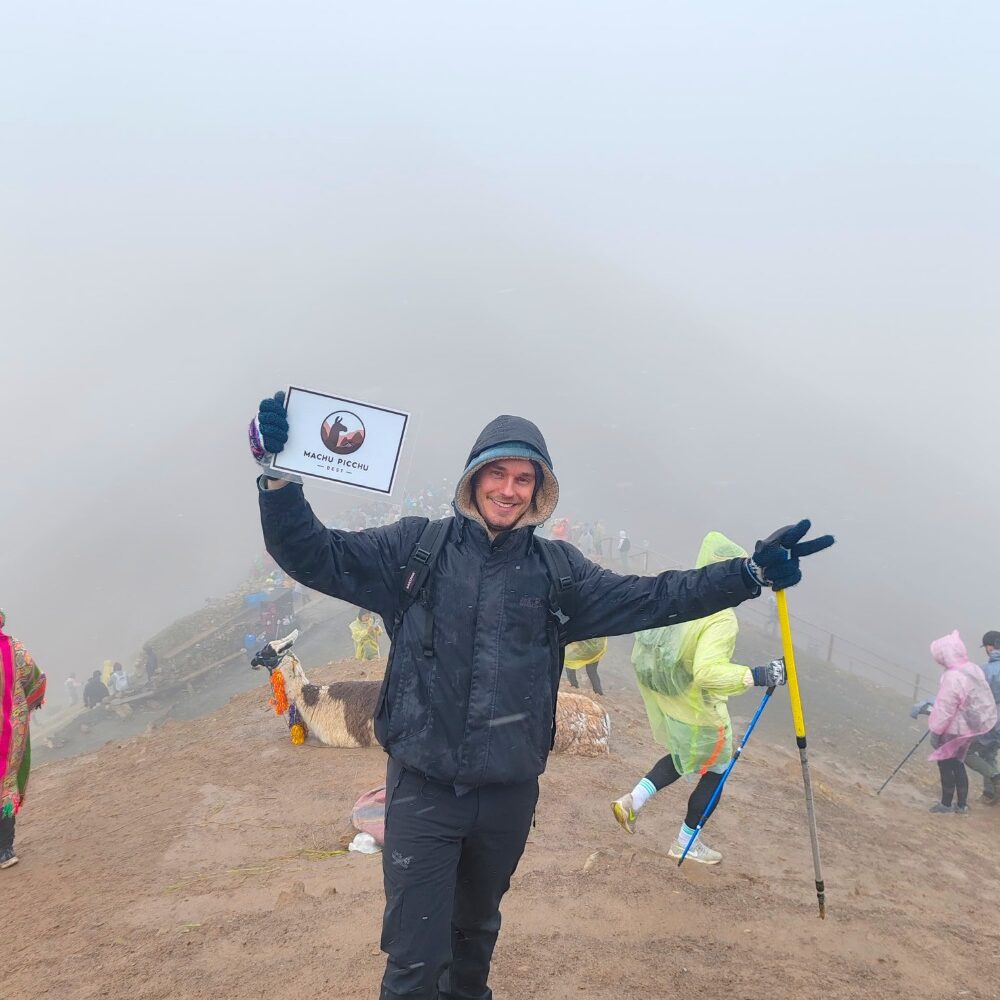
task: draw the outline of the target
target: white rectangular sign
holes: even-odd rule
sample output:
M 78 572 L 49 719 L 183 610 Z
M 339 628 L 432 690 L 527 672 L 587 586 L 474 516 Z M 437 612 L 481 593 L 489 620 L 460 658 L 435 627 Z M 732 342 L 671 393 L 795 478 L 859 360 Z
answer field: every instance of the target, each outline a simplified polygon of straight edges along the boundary
M 270 467 L 278 478 L 294 479 L 303 476 L 345 484 L 386 494 L 391 493 L 400 458 L 409 414 L 290 385 L 285 395 L 285 409 L 289 427 L 289 437 L 283 449 L 272 458 Z

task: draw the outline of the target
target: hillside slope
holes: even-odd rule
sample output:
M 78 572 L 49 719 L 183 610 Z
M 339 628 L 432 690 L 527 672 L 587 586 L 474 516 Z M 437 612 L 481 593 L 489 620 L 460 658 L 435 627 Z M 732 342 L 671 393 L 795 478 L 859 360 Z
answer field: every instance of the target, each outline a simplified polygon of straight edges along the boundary
M 638 835 L 629 838 L 613 823 L 608 802 L 631 786 L 656 758 L 639 698 L 625 684 L 612 682 L 606 702 L 613 718 L 613 754 L 597 761 L 553 756 L 543 782 L 536 826 L 506 902 L 492 981 L 498 1000 L 651 997 L 793 1000 L 841 998 L 998 997 L 993 970 L 1000 944 L 995 917 L 1000 880 L 994 858 L 999 811 L 977 808 L 968 819 L 927 815 L 927 795 L 904 774 L 880 800 L 853 761 L 816 758 L 814 773 L 828 891 L 828 920 L 817 918 L 797 756 L 764 733 L 740 764 L 705 838 L 725 855 L 714 870 L 687 863 L 681 871 L 665 854 L 683 813 L 684 788 L 666 790 L 642 813 Z M 5 998 L 176 1000 L 232 998 L 375 997 L 383 963 L 378 944 L 382 900 L 380 858 L 339 853 L 355 797 L 383 780 L 383 753 L 290 746 L 284 725 L 267 708 L 263 683 L 202 720 L 168 722 L 151 733 L 38 768 L 17 835 L 22 864 L 0 874 L 2 892 L 27 930 L 13 935 L 1 992 Z M 358 665 L 346 661 L 309 673 L 319 680 L 360 676 Z M 917 760 L 912 772 L 926 780 L 931 768 Z M 738 707 L 746 718 L 753 695 Z

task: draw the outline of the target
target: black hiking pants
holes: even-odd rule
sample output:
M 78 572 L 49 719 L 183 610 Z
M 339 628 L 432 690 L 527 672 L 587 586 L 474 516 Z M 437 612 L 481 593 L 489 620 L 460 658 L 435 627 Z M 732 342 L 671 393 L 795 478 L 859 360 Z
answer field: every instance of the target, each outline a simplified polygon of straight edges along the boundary
M 595 693 L 599 695 L 603 695 L 602 687 L 598 671 L 600 660 L 585 665 L 585 669 L 592 688 Z M 578 689 L 580 688 L 580 684 L 577 678 L 577 669 L 566 668 L 564 672 L 571 686 Z
M 452 786 L 436 783 L 405 769 L 390 759 L 387 771 L 386 821 L 382 863 L 386 900 L 381 947 L 388 957 L 379 1000 L 493 1000 L 487 977 L 501 922 L 499 906 L 524 849 L 538 795 L 537 779 L 509 786 L 485 786 L 458 796 Z
M 701 775 L 697 784 L 689 797 L 685 822 L 689 829 L 695 829 L 722 779 L 721 773 L 707 771 Z M 668 754 L 659 760 L 645 777 L 659 791 L 678 780 L 681 776 L 674 764 L 672 756 Z M 718 804 L 718 799 L 712 808 L 713 813 Z
M 953 797 L 957 797 L 957 805 L 963 807 L 967 804 L 968 791 L 969 787 L 967 770 L 962 760 L 958 759 L 938 760 L 938 763 L 942 787 L 941 804 L 945 806 L 951 806 Z
M 12 815 L 7 817 L 0 817 L 0 852 L 13 847 L 15 830 L 15 817 Z

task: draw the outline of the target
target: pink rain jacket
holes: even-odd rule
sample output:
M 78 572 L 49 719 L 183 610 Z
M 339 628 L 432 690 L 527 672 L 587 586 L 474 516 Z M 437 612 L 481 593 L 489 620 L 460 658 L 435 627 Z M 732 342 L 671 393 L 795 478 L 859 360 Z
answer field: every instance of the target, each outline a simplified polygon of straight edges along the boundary
M 990 731 L 997 723 L 997 708 L 990 688 L 980 667 L 969 661 L 965 646 L 956 630 L 950 634 L 934 641 L 930 647 L 931 655 L 944 669 L 928 724 L 931 732 L 948 738 L 928 756 L 930 760 L 963 759 L 970 745 L 976 737 Z

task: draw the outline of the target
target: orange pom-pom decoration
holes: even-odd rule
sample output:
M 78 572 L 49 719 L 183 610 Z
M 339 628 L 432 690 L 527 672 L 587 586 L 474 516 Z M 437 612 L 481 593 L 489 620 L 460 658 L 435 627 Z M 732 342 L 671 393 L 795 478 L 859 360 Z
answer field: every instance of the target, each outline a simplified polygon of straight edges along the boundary
M 294 724 L 290 730 L 292 744 L 298 746 L 303 744 L 306 738 L 306 734 L 304 726 L 300 724 Z
M 275 669 L 272 673 L 270 678 L 273 692 L 273 696 L 269 703 L 274 707 L 275 715 L 283 715 L 288 709 L 289 705 L 285 685 L 284 677 L 280 669 Z

